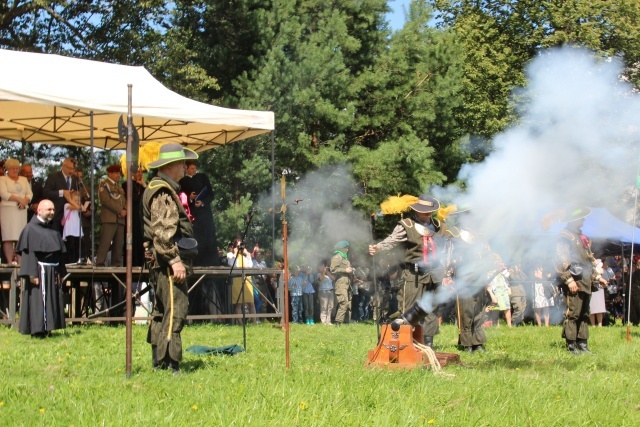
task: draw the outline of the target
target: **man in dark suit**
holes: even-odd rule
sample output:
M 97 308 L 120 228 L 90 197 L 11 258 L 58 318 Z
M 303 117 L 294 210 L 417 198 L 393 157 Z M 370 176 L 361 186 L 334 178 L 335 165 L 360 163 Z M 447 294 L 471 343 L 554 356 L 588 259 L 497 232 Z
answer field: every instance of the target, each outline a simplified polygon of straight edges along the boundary
M 30 203 L 28 213 L 28 221 L 30 221 L 33 216 L 37 211 L 38 206 L 39 202 L 43 199 L 43 187 L 42 183 L 38 180 L 34 179 L 32 167 L 30 164 L 24 163 L 20 170 L 20 175 L 26 178 L 30 185 L 32 190 L 33 196 Z
M 52 227 L 56 230 L 62 233 L 62 221 L 65 203 L 71 202 L 71 193 L 78 191 L 78 181 L 75 175 L 75 160 L 72 158 L 66 158 L 63 163 L 61 171 L 52 172 L 47 178 L 43 188 L 44 197 L 50 200 L 54 203 L 55 213 L 52 223 Z

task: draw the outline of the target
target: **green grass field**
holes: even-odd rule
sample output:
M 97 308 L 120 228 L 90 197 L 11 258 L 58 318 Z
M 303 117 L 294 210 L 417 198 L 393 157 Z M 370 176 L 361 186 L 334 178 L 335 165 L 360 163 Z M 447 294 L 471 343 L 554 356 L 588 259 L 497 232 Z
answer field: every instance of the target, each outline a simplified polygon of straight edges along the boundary
M 133 326 L 133 373 L 128 380 L 125 374 L 125 327 L 93 325 L 69 327 L 44 340 L 34 339 L 4 327 L 0 329 L 0 426 L 64 425 L 69 426 L 171 425 L 242 426 L 409 426 L 422 425 L 449 426 L 640 426 L 640 330 L 632 328 L 632 341 L 627 343 L 625 326 L 591 329 L 590 346 L 595 355 L 574 356 L 567 353 L 560 338 L 560 327 L 543 328 L 528 326 L 511 329 L 504 327 L 487 329 L 487 354 L 461 354 L 463 364 L 444 368 L 445 375 L 435 375 L 429 370 L 398 371 L 363 368 L 368 351 L 376 346 L 376 327 L 371 324 L 353 324 L 339 328 L 320 325 L 291 325 L 290 371 L 285 368 L 285 336 L 282 330 L 265 323 L 247 327 L 247 351 L 234 356 L 200 356 L 185 352 L 181 376 L 173 376 L 167 371 L 152 371 L 145 326 Z M 183 332 L 184 349 L 193 344 L 215 347 L 231 344 L 243 344 L 242 327 L 204 324 L 188 326 Z M 456 352 L 457 327 L 446 324 L 435 340 L 439 351 Z

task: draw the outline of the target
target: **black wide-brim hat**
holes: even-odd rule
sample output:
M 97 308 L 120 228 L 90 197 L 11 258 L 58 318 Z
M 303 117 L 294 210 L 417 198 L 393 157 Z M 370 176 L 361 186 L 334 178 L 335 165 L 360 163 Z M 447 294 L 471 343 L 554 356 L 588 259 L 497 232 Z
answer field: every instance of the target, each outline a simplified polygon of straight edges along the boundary
M 423 194 L 419 196 L 419 197 L 417 202 L 410 205 L 410 208 L 419 213 L 429 213 L 437 211 L 440 207 L 440 202 L 433 197 L 427 194 Z
M 168 143 L 161 146 L 159 153 L 158 159 L 148 164 L 147 167 L 153 169 L 178 161 L 193 160 L 198 158 L 198 154 L 194 151 L 179 144 L 175 143 Z

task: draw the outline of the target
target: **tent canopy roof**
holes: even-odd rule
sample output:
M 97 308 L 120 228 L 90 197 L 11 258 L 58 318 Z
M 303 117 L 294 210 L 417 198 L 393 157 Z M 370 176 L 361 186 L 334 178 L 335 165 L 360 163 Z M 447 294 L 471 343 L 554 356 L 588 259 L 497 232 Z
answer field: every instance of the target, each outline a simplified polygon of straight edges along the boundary
M 0 119 L 0 138 L 21 141 L 82 146 L 91 146 L 90 113 L 93 112 L 94 144 L 99 148 L 124 150 L 126 146 L 119 141 L 117 123 L 122 114 L 126 120 L 128 108 L 128 85 L 132 84 L 132 109 L 133 121 L 139 133 L 141 144 L 148 141 L 176 142 L 195 150 L 200 151 L 268 132 L 274 129 L 274 113 L 267 111 L 238 110 L 218 107 L 195 101 L 173 92 L 164 86 L 142 67 L 127 66 L 46 54 L 19 52 L 0 49 Z
M 605 208 L 592 208 L 592 213 L 586 217 L 582 230 L 583 234 L 592 239 L 606 239 L 629 243 L 640 240 L 640 229 L 619 219 L 612 214 Z M 547 232 L 556 234 L 566 226 L 566 223 L 557 223 Z

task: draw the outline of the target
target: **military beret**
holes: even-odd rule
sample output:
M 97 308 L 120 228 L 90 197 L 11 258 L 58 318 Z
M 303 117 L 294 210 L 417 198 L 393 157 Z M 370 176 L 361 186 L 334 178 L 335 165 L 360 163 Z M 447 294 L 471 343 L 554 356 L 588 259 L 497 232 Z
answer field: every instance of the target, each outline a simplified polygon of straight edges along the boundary
M 335 246 L 336 249 L 341 249 L 348 248 L 350 245 L 348 241 L 346 240 L 340 240 Z
M 112 173 L 121 172 L 121 166 L 119 165 L 112 165 L 108 167 L 107 168 L 107 173 Z

